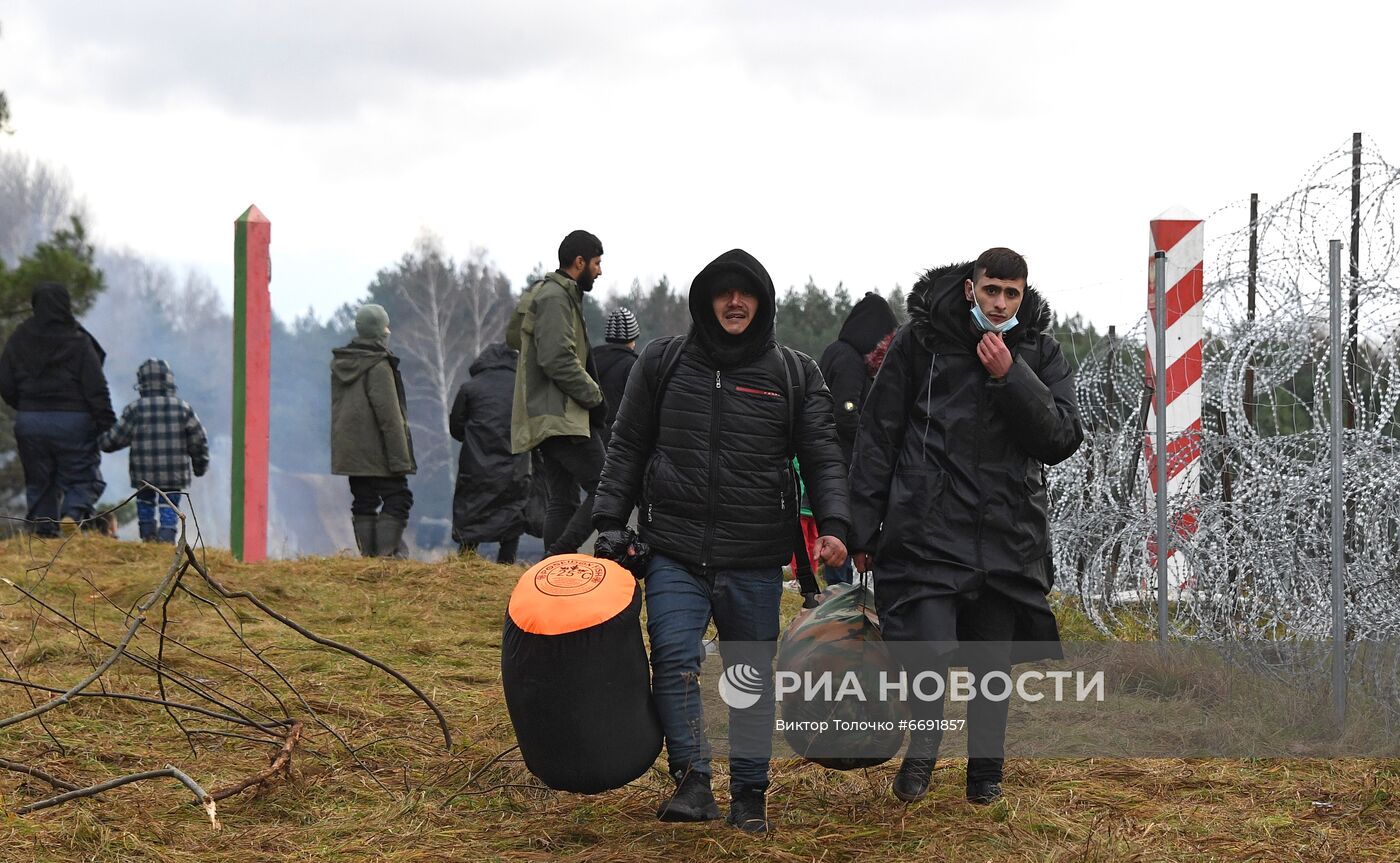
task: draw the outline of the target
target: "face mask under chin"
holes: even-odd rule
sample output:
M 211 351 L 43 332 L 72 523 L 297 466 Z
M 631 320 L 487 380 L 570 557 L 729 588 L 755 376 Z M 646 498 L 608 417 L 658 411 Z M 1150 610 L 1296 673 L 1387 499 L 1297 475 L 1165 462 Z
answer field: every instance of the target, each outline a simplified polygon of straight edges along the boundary
M 989 332 L 1006 333 L 1013 329 L 1018 323 L 1018 319 L 1014 315 L 998 325 L 994 323 L 987 317 L 978 304 L 974 300 L 971 304 L 971 316 L 975 327 L 982 332 Z

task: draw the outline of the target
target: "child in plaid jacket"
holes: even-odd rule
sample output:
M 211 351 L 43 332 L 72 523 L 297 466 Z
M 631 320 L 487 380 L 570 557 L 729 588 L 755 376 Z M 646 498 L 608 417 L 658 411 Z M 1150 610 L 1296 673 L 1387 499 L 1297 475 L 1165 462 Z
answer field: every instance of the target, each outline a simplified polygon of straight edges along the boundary
M 173 372 L 164 360 L 151 357 L 137 371 L 139 398 L 125 408 L 118 423 L 101 436 L 98 443 L 104 452 L 112 452 L 130 446 L 129 468 L 132 486 L 138 490 L 137 507 L 140 536 L 143 541 L 175 542 L 178 521 L 178 508 L 182 494 L 191 482 L 191 471 L 195 477 L 202 476 L 209 466 L 209 451 L 206 431 L 191 406 L 177 396 Z

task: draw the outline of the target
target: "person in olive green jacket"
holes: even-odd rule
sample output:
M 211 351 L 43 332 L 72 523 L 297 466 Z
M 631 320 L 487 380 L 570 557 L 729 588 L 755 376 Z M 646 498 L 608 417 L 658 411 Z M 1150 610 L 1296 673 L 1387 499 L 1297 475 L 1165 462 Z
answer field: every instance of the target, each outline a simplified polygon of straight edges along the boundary
M 575 552 L 591 532 L 592 504 L 603 465 L 604 453 L 600 430 L 605 403 L 592 366 L 588 336 L 583 315 L 583 297 L 601 274 L 602 245 L 597 237 L 585 231 L 573 231 L 559 246 L 559 268 L 531 286 L 521 297 L 508 328 L 507 342 L 519 351 L 512 415 L 512 452 L 521 454 L 538 448 L 542 456 L 548 498 L 543 537 L 547 556 Z M 577 501 L 580 487 L 587 494 L 581 506 Z
M 353 500 L 351 507 L 355 538 L 362 556 L 403 556 L 401 545 L 413 500 L 407 477 L 417 471 L 407 417 L 404 386 L 398 369 L 399 359 L 388 350 L 389 318 L 383 306 L 367 303 L 358 309 L 355 320 L 357 335 L 348 345 L 334 350 L 331 365 L 331 473 L 348 476 Z

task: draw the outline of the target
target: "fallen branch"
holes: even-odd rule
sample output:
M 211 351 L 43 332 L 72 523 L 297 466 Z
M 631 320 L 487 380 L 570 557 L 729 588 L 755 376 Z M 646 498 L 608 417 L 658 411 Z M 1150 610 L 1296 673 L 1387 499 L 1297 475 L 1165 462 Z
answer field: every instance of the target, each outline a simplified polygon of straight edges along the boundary
M 447 749 L 451 750 L 452 742 L 451 733 L 445 716 L 432 699 L 404 675 L 386 664 L 352 647 L 319 635 L 277 612 L 248 591 L 230 591 L 211 576 L 208 571 L 195 557 L 192 549 L 186 546 L 185 551 L 190 564 L 205 582 L 224 599 L 244 599 L 274 619 L 306 638 L 316 643 L 345 653 L 361 660 L 387 673 L 405 686 L 430 708 L 437 718 Z
M 17 808 L 15 812 L 19 815 L 24 815 L 62 804 L 77 799 L 91 797 L 112 789 L 136 782 L 159 778 L 173 778 L 181 782 L 195 795 L 196 799 L 209 816 L 213 829 L 218 830 L 220 826 L 217 817 L 215 800 L 196 782 L 182 771 L 168 763 L 164 769 L 123 776 L 89 787 L 70 791 L 66 793 Z
M 171 590 L 184 571 L 177 559 L 171 566 L 164 579 L 146 601 L 136 607 L 132 620 L 122 638 L 103 662 L 88 675 L 58 697 L 24 712 L 0 719 L 0 729 L 38 716 L 68 702 L 98 679 L 125 653 L 127 647 L 145 620 L 145 614 Z M 5 583 L 22 592 L 21 588 L 8 578 L 0 578 Z
M 65 791 L 73 791 L 78 790 L 78 786 L 59 779 L 37 768 L 0 758 L 0 768 L 17 773 L 28 775 L 45 782 L 56 788 Z
M 214 791 L 210 796 L 215 801 L 222 800 L 240 793 L 249 788 L 261 784 L 281 772 L 290 772 L 291 759 L 300 739 L 303 727 L 302 722 L 294 721 L 281 749 L 268 768 L 235 784 Z
M 246 703 L 236 703 L 252 712 L 262 714 L 271 724 L 259 722 L 239 711 L 236 706 L 221 701 L 204 690 L 197 680 L 181 672 L 166 668 L 165 672 L 173 682 L 192 694 L 237 715 L 248 725 L 266 731 L 272 731 L 286 725 L 288 720 L 275 717 Z M 69 617 L 25 588 L 11 584 L 14 588 L 39 607 L 51 613 L 79 632 L 85 633 L 100 643 L 115 648 L 113 644 L 107 641 L 94 631 L 85 627 L 78 621 Z M 129 649 L 124 655 L 129 659 L 153 672 L 157 670 L 154 660 Z M 84 692 L 79 695 L 92 694 Z
M 489 760 L 479 769 L 470 773 L 466 781 L 445 801 L 441 805 L 445 807 L 461 796 L 468 796 L 464 790 L 469 787 L 489 769 L 508 754 L 519 749 L 520 745 L 516 744 L 500 752 Z
M 148 696 L 104 690 L 96 692 L 78 692 L 73 697 L 100 698 L 108 698 L 118 700 L 126 700 L 189 711 L 214 719 L 267 731 L 273 733 L 271 729 L 277 726 L 290 724 L 290 720 L 274 720 L 275 725 L 265 726 L 238 716 L 218 712 L 194 705 Z M 19 679 L 0 677 L 0 684 L 16 685 L 29 689 L 61 694 L 65 690 Z

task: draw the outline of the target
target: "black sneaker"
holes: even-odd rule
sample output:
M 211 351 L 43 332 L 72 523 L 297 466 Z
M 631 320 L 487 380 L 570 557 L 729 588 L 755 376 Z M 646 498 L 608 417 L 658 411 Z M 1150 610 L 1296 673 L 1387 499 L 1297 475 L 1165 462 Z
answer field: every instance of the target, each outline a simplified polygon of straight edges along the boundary
M 677 787 L 671 798 L 658 809 L 657 816 L 662 822 L 699 822 L 719 819 L 721 814 L 710 787 L 710 774 L 693 771 L 677 771 L 672 774 L 677 783 Z
M 766 815 L 765 791 L 757 788 L 742 788 L 733 792 L 730 812 L 726 819 L 726 823 L 746 832 L 754 834 L 766 834 L 770 828 Z
M 935 765 L 935 758 L 917 758 L 905 757 L 893 783 L 893 794 L 902 801 L 912 803 L 925 796 L 929 787 L 931 775 Z
M 1000 783 L 995 781 L 977 781 L 968 783 L 966 796 L 968 801 L 975 805 L 989 805 L 996 802 L 1002 798 L 1002 789 Z

